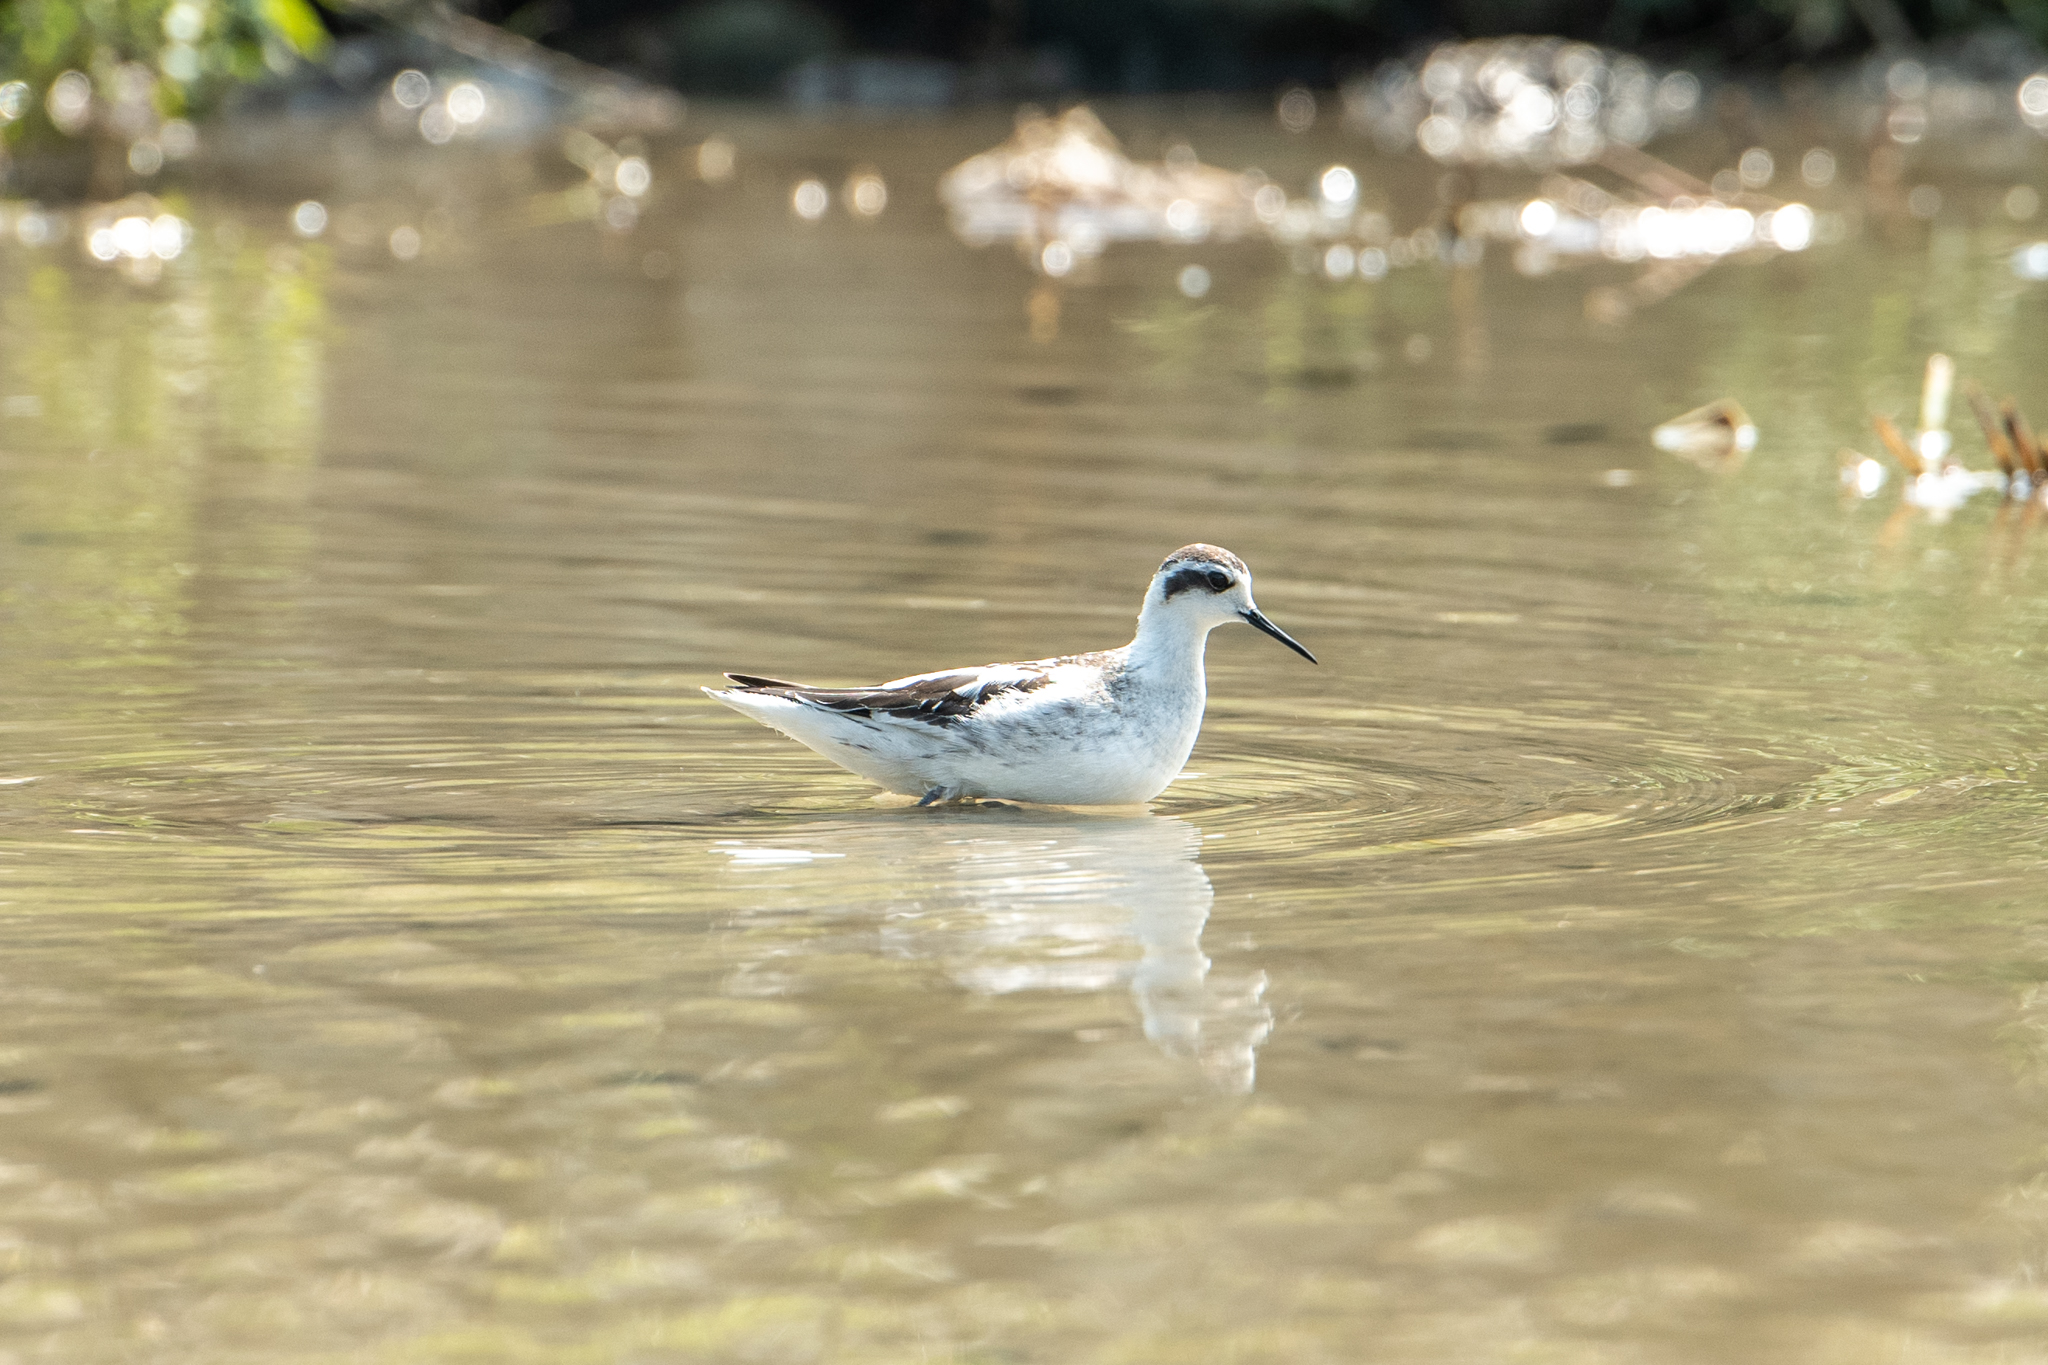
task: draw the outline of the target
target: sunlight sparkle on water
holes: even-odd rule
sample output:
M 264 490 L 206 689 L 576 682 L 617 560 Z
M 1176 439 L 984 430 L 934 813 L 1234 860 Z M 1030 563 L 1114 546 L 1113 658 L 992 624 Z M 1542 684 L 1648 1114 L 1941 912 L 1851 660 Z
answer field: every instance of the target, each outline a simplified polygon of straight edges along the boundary
M 2048 73 L 2035 73 L 2020 83 L 2016 93 L 2016 102 L 2023 120 L 2036 129 L 2048 129 Z
M 150 221 L 150 251 L 157 259 L 168 261 L 180 255 L 191 239 L 190 225 L 176 215 L 162 214 Z
M 86 226 L 84 244 L 88 256 L 103 264 L 121 264 L 132 281 L 146 283 L 157 278 L 162 263 L 179 258 L 191 240 L 191 227 L 186 221 L 174 214 L 162 213 L 152 216 L 132 214 Z
M 83 129 L 91 116 L 93 97 L 92 80 L 81 71 L 72 70 L 63 73 L 53 82 L 45 99 L 45 108 L 53 124 L 61 131 L 74 135 Z
M 813 178 L 801 181 L 794 187 L 791 197 L 792 208 L 798 217 L 808 221 L 816 221 L 823 217 L 829 206 L 830 198 L 829 191 L 821 181 Z
M 131 216 L 117 220 L 111 230 L 114 247 L 120 255 L 133 259 L 139 259 L 151 254 L 151 229 L 149 219 Z
M 398 73 L 391 82 L 392 98 L 404 109 L 415 110 L 424 106 L 431 97 L 433 83 L 425 73 L 415 69 L 408 69 Z
M 1813 242 L 1815 217 L 1811 209 L 1800 203 L 1788 203 L 1767 214 L 1767 235 L 1780 248 L 1789 252 L 1803 251 Z
M 870 170 L 854 172 L 849 179 L 846 191 L 846 200 L 851 211 L 858 217 L 872 219 L 883 213 L 888 203 L 888 191 L 886 183 L 880 174 Z
M 1286 131 L 1297 134 L 1307 131 L 1314 124 L 1317 113 L 1317 102 L 1313 92 L 1303 87 L 1295 87 L 1286 91 L 1277 102 L 1276 111 L 1279 122 Z
M 615 187 L 624 195 L 635 198 L 645 195 L 652 186 L 653 176 L 648 162 L 644 157 L 634 155 L 621 158 L 613 172 Z
M 451 88 L 446 100 L 449 116 L 459 125 L 472 125 L 482 120 L 487 110 L 487 98 L 484 88 L 477 82 L 463 82 Z
M 430 104 L 421 111 L 417 126 L 422 138 L 431 145 L 442 146 L 450 142 L 458 131 L 460 126 L 444 100 Z

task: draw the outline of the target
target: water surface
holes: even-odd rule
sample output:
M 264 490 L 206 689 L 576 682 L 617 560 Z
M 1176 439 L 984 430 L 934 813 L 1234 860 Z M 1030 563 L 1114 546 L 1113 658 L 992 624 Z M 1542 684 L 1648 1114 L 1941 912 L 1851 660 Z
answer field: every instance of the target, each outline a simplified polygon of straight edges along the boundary
M 1059 290 L 1053 330 L 1026 262 L 953 241 L 928 190 L 944 167 L 1002 136 L 1000 118 L 892 126 L 736 122 L 737 184 L 689 182 L 684 147 L 655 153 L 659 198 L 631 234 L 529 224 L 495 180 L 438 210 L 419 260 L 285 231 L 286 205 L 225 191 L 189 204 L 199 240 L 146 288 L 66 253 L 1 247 L 0 756 L 0 1361 L 2025 1361 L 2045 1358 L 2047 835 L 2035 518 L 1980 498 L 1943 526 L 1839 495 L 1834 460 L 1876 410 L 1908 415 L 1928 350 L 2038 406 L 2048 305 L 2005 266 L 2027 229 L 1983 211 L 2035 163 L 1991 167 L 1931 224 L 1887 218 L 1806 255 L 1722 267 L 1618 329 L 1584 319 L 1590 272 L 1524 280 L 1498 261 L 1332 285 L 1265 245 L 1122 248 Z M 1146 811 L 910 810 L 697 693 L 724 668 L 837 682 L 1120 644 L 1158 559 L 1192 539 L 1228 545 L 1255 568 L 1261 605 L 1324 663 L 1231 629 L 1211 641 L 1209 720 L 1187 775 Z M 1302 177 L 1343 154 L 1397 219 L 1430 211 L 1430 175 L 1224 113 L 1137 109 L 1133 147 L 1192 127 L 1205 158 Z M 1653 423 L 1734 395 L 1764 434 L 1745 467 L 1717 475 L 1653 451 Z M 880 220 L 795 220 L 788 186 L 863 161 L 892 187 Z M 370 156 L 333 195 L 410 213 L 432 193 Z M 1200 301 L 1174 289 L 1190 261 L 1215 277 Z

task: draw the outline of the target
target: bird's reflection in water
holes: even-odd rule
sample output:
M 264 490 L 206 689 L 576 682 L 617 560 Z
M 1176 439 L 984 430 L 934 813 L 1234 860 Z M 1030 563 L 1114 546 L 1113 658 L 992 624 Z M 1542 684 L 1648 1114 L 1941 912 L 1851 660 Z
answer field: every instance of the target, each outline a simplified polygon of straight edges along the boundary
M 1184 820 L 1145 814 L 1099 816 L 998 807 L 899 814 L 852 822 L 820 822 L 780 830 L 771 838 L 726 841 L 716 846 L 738 870 L 772 871 L 799 903 L 852 910 L 855 901 L 882 912 L 884 952 L 943 962 L 950 978 L 985 996 L 1027 991 L 1099 991 L 1127 983 L 1138 1007 L 1145 1036 L 1166 1055 L 1195 1063 L 1212 1084 L 1231 1093 L 1248 1093 L 1255 1084 L 1256 1051 L 1272 1030 L 1263 972 L 1214 976 L 1200 941 L 1214 900 L 1214 890 L 1197 857 L 1202 835 Z

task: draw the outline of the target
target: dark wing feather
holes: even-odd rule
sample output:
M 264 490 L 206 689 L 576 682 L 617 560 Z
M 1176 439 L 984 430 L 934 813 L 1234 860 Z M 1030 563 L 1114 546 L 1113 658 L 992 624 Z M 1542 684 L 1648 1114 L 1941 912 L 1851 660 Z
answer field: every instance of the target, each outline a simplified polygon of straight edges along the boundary
M 816 687 L 745 675 L 725 675 L 748 691 L 774 695 L 863 718 L 879 715 L 949 726 L 973 714 L 981 705 L 1000 696 L 1033 691 L 1053 681 L 1049 669 L 1017 668 L 990 678 L 978 669 L 935 675 L 900 686 L 844 689 Z

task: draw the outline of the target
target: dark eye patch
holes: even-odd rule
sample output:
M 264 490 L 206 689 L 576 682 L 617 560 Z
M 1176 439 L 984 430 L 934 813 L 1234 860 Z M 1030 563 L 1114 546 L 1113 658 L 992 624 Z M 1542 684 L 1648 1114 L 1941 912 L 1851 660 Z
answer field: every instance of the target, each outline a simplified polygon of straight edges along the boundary
M 1220 593 L 1232 586 L 1234 580 L 1227 571 L 1210 565 L 1195 564 L 1175 570 L 1166 580 L 1164 586 L 1164 596 L 1169 600 L 1182 592 L 1200 588 Z

